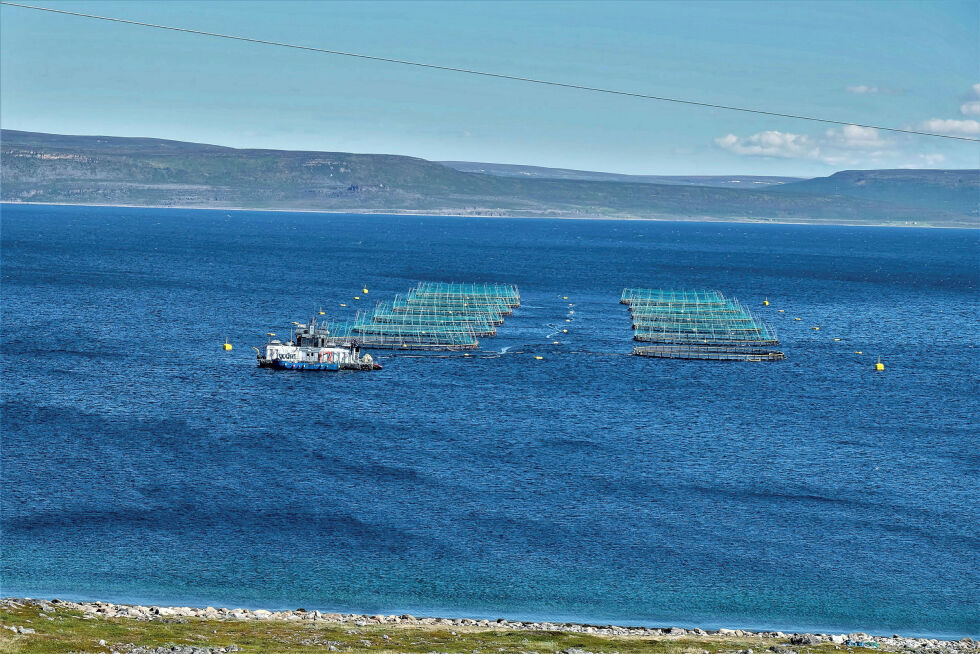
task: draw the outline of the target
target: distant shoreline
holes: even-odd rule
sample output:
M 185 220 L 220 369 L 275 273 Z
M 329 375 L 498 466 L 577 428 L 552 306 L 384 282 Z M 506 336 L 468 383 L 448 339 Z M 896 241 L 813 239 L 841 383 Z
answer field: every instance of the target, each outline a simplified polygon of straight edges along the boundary
M 164 205 L 102 204 L 10 201 L 0 201 L 0 205 L 124 208 L 218 211 L 291 213 L 306 213 L 332 215 L 403 216 L 466 218 L 570 220 L 673 222 L 778 225 L 799 225 L 822 226 L 945 229 L 980 229 L 980 221 L 976 226 L 964 225 L 903 224 L 883 223 L 865 223 L 818 221 L 798 221 L 751 218 L 669 217 L 655 218 L 637 217 L 589 216 L 576 215 L 562 216 L 545 215 L 537 216 L 504 214 L 485 214 L 475 213 L 467 214 L 447 212 L 412 210 L 383 212 L 360 210 L 281 209 L 265 208 L 180 206 Z

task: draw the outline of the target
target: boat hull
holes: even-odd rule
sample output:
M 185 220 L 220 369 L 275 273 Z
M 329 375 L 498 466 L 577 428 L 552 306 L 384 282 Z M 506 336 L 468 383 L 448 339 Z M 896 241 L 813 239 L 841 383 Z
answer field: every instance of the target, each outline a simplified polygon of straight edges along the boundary
M 382 366 L 377 363 L 354 365 L 343 365 L 338 363 L 324 362 L 301 362 L 278 360 L 271 361 L 259 360 L 259 367 L 282 370 L 327 371 L 352 370 L 381 370 Z
M 340 363 L 324 362 L 304 362 L 286 361 L 278 359 L 271 362 L 268 366 L 276 369 L 293 370 L 328 370 L 337 371 L 341 369 Z

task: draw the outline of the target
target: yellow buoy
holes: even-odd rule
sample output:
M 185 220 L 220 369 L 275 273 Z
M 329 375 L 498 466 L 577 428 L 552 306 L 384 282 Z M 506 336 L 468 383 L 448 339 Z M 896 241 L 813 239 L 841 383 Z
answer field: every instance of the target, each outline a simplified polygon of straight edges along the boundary
M 764 307 L 765 306 L 769 306 L 770 305 L 770 301 L 769 303 L 768 298 L 765 298 L 763 302 Z
M 325 315 L 325 312 L 323 311 L 319 311 L 318 314 L 322 316 L 323 315 Z
M 569 299 L 568 296 L 563 296 L 563 298 L 561 299 L 567 300 Z
M 535 356 L 535 359 L 540 360 L 544 359 L 543 358 L 542 356 Z
M 562 333 L 568 333 L 568 330 L 566 329 L 561 330 L 564 332 Z
M 230 343 L 226 342 L 223 345 L 223 349 L 226 351 L 230 351 L 234 348 L 233 347 Z
M 561 343 L 558 341 L 553 341 L 553 344 L 558 345 Z
M 345 307 L 348 305 L 344 303 L 341 303 L 340 305 L 341 307 Z
M 785 312 L 785 310 L 780 310 L 782 309 L 776 311 L 780 312 Z
M 277 335 L 274 333 L 267 333 L 267 335 L 271 337 Z
M 858 354 L 863 354 L 863 351 L 856 351 L 853 353 Z
M 354 300 L 359 300 L 361 299 L 360 296 L 354 296 Z
M 366 288 L 363 288 L 362 291 L 364 294 L 368 294 L 369 292 L 370 291 Z
M 801 318 L 797 317 L 795 317 L 794 320 L 797 321 L 801 321 Z
M 875 370 L 878 371 L 885 371 L 885 367 L 881 360 L 879 356 L 877 363 L 875 365 Z
M 841 338 L 835 338 L 832 340 L 837 341 L 841 341 Z
M 815 331 L 819 331 L 820 327 L 819 326 L 815 326 L 811 328 Z

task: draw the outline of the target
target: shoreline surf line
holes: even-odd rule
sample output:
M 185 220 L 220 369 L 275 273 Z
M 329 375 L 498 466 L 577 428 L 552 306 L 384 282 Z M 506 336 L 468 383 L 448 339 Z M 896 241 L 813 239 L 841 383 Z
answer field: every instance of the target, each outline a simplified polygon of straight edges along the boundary
M 668 222 L 736 224 L 741 225 L 788 225 L 922 229 L 956 229 L 971 230 L 980 229 L 980 221 L 975 225 L 960 225 L 908 224 L 814 221 L 789 221 L 745 217 L 719 219 L 708 217 L 685 217 L 669 216 L 653 218 L 643 217 L 588 216 L 580 215 L 559 216 L 547 215 L 517 215 L 442 213 L 427 211 L 378 212 L 358 210 L 338 211 L 334 210 L 304 209 L 225 207 L 117 204 L 85 204 L 40 202 L 0 201 L 0 205 L 21 206 L 45 206 L 160 209 L 273 213 L 302 213 L 332 215 L 347 215 L 389 217 L 415 216 L 419 217 L 530 220 L 571 220 Z

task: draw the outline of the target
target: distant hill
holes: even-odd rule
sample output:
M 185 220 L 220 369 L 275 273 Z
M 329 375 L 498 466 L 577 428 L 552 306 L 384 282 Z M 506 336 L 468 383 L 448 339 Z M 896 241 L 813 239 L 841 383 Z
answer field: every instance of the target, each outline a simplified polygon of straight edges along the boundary
M 479 173 L 505 177 L 619 182 L 740 188 L 757 188 L 800 181 L 804 178 L 792 177 L 733 175 L 721 176 L 678 176 L 656 175 L 635 175 L 509 164 L 451 161 L 441 161 L 442 164 L 461 171 Z
M 914 207 L 945 210 L 980 217 L 980 170 L 897 170 L 851 170 L 838 172 L 828 177 L 809 179 L 787 184 L 776 190 L 780 192 L 809 193 L 823 196 L 852 197 Z
M 326 152 L 241 149 L 157 139 L 58 135 L 5 130 L 0 133 L 1 199 L 5 201 L 312 210 L 354 212 L 405 212 L 472 215 L 704 219 L 871 224 L 895 224 L 976 225 L 976 219 L 960 211 L 846 196 L 790 191 L 789 184 L 764 188 L 741 188 L 620 181 L 512 177 L 460 171 L 442 164 L 406 156 Z

